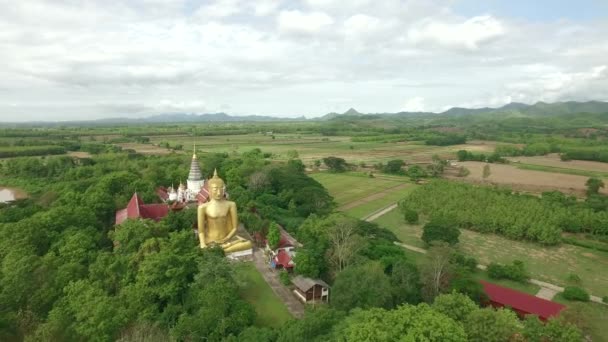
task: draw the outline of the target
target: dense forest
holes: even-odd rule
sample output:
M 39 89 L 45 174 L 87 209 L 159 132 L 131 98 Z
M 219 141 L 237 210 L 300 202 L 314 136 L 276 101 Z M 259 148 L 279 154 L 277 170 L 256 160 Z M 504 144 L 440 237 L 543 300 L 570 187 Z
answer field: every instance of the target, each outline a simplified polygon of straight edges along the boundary
M 296 158 L 284 163 L 270 163 L 261 150 L 255 149 L 238 155 L 216 154 L 199 154 L 203 174 L 208 175 L 216 168 L 226 181 L 230 198 L 238 203 L 241 217 L 250 231 L 264 233 L 274 221 L 294 233 L 305 246 L 297 254 L 296 273 L 325 279 L 333 285 L 331 305 L 308 312 L 303 319 L 290 321 L 280 328 L 254 326 L 256 311 L 240 296 L 237 269 L 224 258 L 221 250 L 200 250 L 192 230 L 194 212 L 190 210 L 172 213 L 159 222 L 144 220 L 130 220 L 117 227 L 112 226 L 115 210 L 123 207 L 135 191 L 147 202 L 157 201 L 155 186 L 171 183 L 187 174 L 190 158 L 184 155 L 148 156 L 128 152 L 107 151 L 89 158 L 61 156 L 38 158 L 15 158 L 4 161 L 0 170 L 4 184 L 26 188 L 32 197 L 1 206 L 0 214 L 0 339 L 10 341 L 81 341 L 85 340 L 156 341 L 170 340 L 251 341 L 393 341 L 399 336 L 414 340 L 445 341 L 501 341 L 505 336 L 522 335 L 535 342 L 538 336 L 552 336 L 554 341 L 570 341 L 581 332 L 560 318 L 544 325 L 532 318 L 521 324 L 513 313 L 506 310 L 481 309 L 478 304 L 482 299 L 480 285 L 471 276 L 475 269 L 461 263 L 454 250 L 446 246 L 433 247 L 425 264 L 416 267 L 393 242 L 397 240 L 393 234 L 373 224 L 332 213 L 333 201 L 321 185 L 305 174 L 302 162 Z M 447 259 L 440 288 L 433 285 L 433 261 Z

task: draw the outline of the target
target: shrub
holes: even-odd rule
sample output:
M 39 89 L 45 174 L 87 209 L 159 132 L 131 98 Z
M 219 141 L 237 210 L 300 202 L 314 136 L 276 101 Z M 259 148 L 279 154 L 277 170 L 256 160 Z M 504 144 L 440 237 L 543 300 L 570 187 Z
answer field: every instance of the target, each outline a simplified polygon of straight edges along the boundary
M 464 255 L 456 252 L 452 258 L 452 262 L 459 265 L 464 267 L 468 270 L 472 272 L 476 272 L 478 262 L 477 261 L 474 257 L 468 257 Z
M 417 211 L 416 211 L 412 209 L 405 209 L 404 216 L 405 221 L 410 224 L 413 224 L 418 223 L 419 217 Z
M 497 279 L 508 279 L 516 281 L 522 282 L 526 281 L 529 277 L 527 271 L 523 262 L 515 259 L 511 265 L 503 265 L 496 263 L 490 263 L 488 266 L 487 271 L 490 278 Z
M 569 300 L 577 301 L 581 301 L 585 302 L 589 301 L 590 297 L 588 293 L 583 289 L 579 287 L 573 286 L 570 286 L 566 287 L 563 293 L 563 297 Z
M 287 286 L 291 284 L 291 280 L 288 272 L 284 271 L 285 272 L 281 272 L 279 275 L 280 280 L 283 285 Z
M 577 275 L 578 274 L 570 273 L 566 279 L 569 284 L 580 284 L 581 282 L 581 278 Z
M 608 304 L 608 296 L 604 296 L 602 299 L 602 302 Z

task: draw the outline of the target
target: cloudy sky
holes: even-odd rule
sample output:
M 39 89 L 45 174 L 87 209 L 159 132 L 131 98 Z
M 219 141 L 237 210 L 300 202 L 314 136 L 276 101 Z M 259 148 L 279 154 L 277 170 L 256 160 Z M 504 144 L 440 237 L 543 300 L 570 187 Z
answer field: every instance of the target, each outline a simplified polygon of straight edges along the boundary
M 236 115 L 317 116 L 333 111 L 343 112 L 352 107 L 362 112 L 441 111 L 453 106 L 499 106 L 512 101 L 523 102 L 574 100 L 608 100 L 608 0 L 483 0 L 205 0 L 82 1 L 78 0 L 0 0 L 0 121 L 73 120 L 123 116 L 138 117 L 167 112 L 225 112 Z

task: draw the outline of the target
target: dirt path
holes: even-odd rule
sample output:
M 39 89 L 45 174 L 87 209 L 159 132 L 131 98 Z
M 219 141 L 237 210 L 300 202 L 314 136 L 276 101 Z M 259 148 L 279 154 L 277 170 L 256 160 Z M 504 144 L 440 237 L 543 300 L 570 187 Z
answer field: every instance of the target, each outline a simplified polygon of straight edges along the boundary
M 256 248 L 253 255 L 253 261 L 255 266 L 272 290 L 285 305 L 290 313 L 296 318 L 301 318 L 304 314 L 304 305 L 293 295 L 289 289 L 280 282 L 277 272 L 271 269 L 265 260 L 262 250 Z
M 338 208 L 338 211 L 345 211 L 366 203 L 379 199 L 385 196 L 386 194 L 403 189 L 409 186 L 411 184 L 400 184 L 395 186 L 394 186 L 364 198 L 353 201 L 345 204 Z
M 364 221 L 366 221 L 370 222 L 376 219 L 397 208 L 398 204 L 396 203 L 373 213 L 363 218 Z

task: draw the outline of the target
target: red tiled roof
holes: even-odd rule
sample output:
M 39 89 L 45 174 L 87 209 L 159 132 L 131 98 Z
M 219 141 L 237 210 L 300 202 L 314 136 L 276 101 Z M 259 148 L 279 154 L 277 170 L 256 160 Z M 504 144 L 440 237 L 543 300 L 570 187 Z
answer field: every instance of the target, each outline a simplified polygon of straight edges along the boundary
M 209 199 L 210 193 L 209 195 L 208 186 L 208 182 L 205 182 L 201 188 L 201 189 L 197 195 L 196 196 L 197 201 L 199 205 L 202 204 L 206 203 Z
M 548 318 L 560 314 L 558 313 L 566 307 L 560 304 L 530 295 L 525 293 L 484 281 L 480 281 L 484 288 L 484 290 L 488 296 L 490 301 L 501 306 L 507 306 L 523 314 L 533 314 L 546 321 Z
M 166 188 L 164 187 L 159 187 L 158 189 L 157 187 L 156 193 L 163 201 L 167 201 L 169 199 L 169 195 Z
M 295 265 L 290 261 L 292 260 L 290 254 L 284 250 L 279 250 L 276 257 L 275 256 L 275 261 L 276 265 L 280 265 L 284 268 L 291 268 Z
M 127 219 L 136 218 L 152 219 L 158 221 L 167 215 L 169 211 L 168 205 L 164 204 L 144 204 L 143 200 L 135 193 L 127 205 L 127 207 L 116 212 L 115 219 L 116 225 L 119 225 Z

